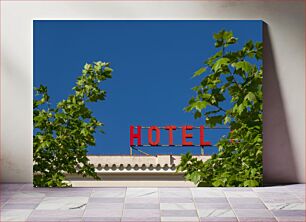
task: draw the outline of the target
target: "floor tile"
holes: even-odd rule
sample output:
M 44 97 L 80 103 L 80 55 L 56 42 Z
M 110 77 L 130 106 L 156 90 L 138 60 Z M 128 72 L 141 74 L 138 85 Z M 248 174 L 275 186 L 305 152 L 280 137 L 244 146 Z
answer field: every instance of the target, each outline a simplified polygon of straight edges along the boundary
M 160 217 L 160 210 L 158 209 L 124 209 L 123 212 L 123 217 L 130 218 L 144 218 L 148 217 L 153 218 Z
M 124 188 L 105 188 L 103 189 L 99 189 L 101 190 L 94 191 L 91 193 L 91 197 L 106 197 L 106 198 L 108 197 L 123 198 L 125 197 L 126 189 Z
M 94 187 L 90 189 L 93 191 L 91 192 L 96 192 L 108 190 L 111 191 L 120 191 L 122 190 L 126 192 L 127 188 L 128 187 Z
M 248 197 L 254 198 L 258 197 L 256 193 L 252 191 L 226 191 L 224 192 L 226 196 L 227 197 L 229 198 L 233 197 L 238 198 L 236 197 L 241 197 L 245 198 L 243 197 L 250 198 Z
M 160 203 L 192 203 L 194 202 L 192 197 L 183 197 L 179 198 L 178 196 L 178 198 L 172 197 L 160 197 L 159 200 L 160 198 Z
M 108 210 L 117 209 L 123 209 L 124 204 L 122 203 L 124 202 L 120 203 L 108 203 L 96 202 L 98 203 L 89 202 L 88 204 L 87 202 L 86 209 L 110 209 Z
M 117 197 L 111 198 L 112 197 L 106 198 L 100 198 L 102 197 L 96 198 L 96 197 L 94 198 L 92 197 L 88 199 L 88 203 L 122 203 L 124 202 L 124 198 L 115 198 Z
M 197 211 L 195 210 L 161 210 L 161 216 L 164 217 L 197 217 Z
M 194 188 L 182 187 L 159 187 L 158 190 L 160 192 L 178 192 L 191 193 L 191 189 L 195 189 Z
M 201 217 L 200 220 L 202 222 L 238 222 L 237 218 L 235 217 Z
M 207 197 L 209 198 L 205 197 L 195 197 L 194 200 L 196 203 L 228 203 L 228 200 L 224 197 Z
M 125 209 L 160 209 L 160 204 L 156 203 L 126 203 L 124 206 Z
M 25 204 L 15 203 L 8 203 L 4 205 L 2 209 L 34 209 L 39 205 L 37 204 L 33 204 L 29 203 Z
M 222 189 L 224 191 L 233 191 L 231 192 L 236 191 L 243 191 L 241 192 L 249 191 L 253 191 L 253 189 L 249 187 L 225 187 L 223 188 L 219 188 Z
M 162 197 L 191 197 L 191 192 L 189 188 L 159 188 L 159 196 Z
M 234 209 L 267 209 L 267 207 L 263 204 L 234 204 L 236 205 L 232 205 L 230 206 Z
M 194 198 L 201 197 L 214 197 L 212 198 L 219 197 L 225 197 L 225 195 L 222 189 L 212 188 L 191 188 L 192 194 Z
M 304 217 L 305 219 L 305 210 L 272 210 L 272 213 L 277 217 Z
M 92 192 L 90 191 L 69 191 L 59 190 L 61 191 L 55 190 L 57 191 L 45 192 L 44 192 L 47 197 L 70 197 L 77 196 L 88 197 L 90 196 Z
M 6 191 L 17 191 L 21 189 L 21 187 L 25 184 L 8 184 L 2 183 L 1 185 L 0 183 L 0 188 L 1 192 Z
M 23 184 L 21 188 L 20 187 L 20 191 L 30 191 L 37 192 L 37 189 L 40 189 L 38 188 L 33 187 L 33 184 L 31 183 L 27 183 L 29 184 Z
M 296 203 L 301 202 L 303 201 L 297 198 L 291 198 L 275 197 L 263 197 L 265 198 L 261 198 L 264 203 L 288 203 L 286 204 L 291 203 Z
M 288 190 L 287 186 L 272 186 L 268 187 L 256 187 L 252 188 L 253 191 L 261 193 L 262 192 L 272 192 L 285 193 L 289 192 L 289 188 Z
M 29 222 L 35 221 L 40 222 L 65 222 L 69 221 L 78 222 L 82 221 L 84 219 L 81 217 L 71 217 L 63 216 L 61 217 L 30 217 L 26 220 Z
M 268 203 L 294 203 L 301 202 L 301 200 L 294 195 L 289 192 L 285 193 L 284 193 L 266 192 L 262 192 L 258 193 L 258 195 L 263 202 Z
M 9 199 L 9 197 L 7 197 L 1 196 L 0 198 L 1 208 Z
M 199 208 L 198 213 L 200 217 L 206 217 L 204 218 L 209 217 L 235 217 L 235 215 L 233 211 L 234 210 L 228 209 L 200 209 Z
M 158 189 L 156 188 L 127 188 L 126 194 L 126 198 L 138 198 L 142 197 L 149 198 L 158 198 Z
M 305 217 L 277 217 L 277 221 L 280 222 L 304 222 L 306 221 Z
M 30 214 L 31 214 L 32 210 L 28 209 L 1 209 L 1 221 L 5 222 L 10 221 L 25 221 Z
M 122 215 L 123 209 L 91 209 L 86 209 L 83 217 L 121 217 Z
M 161 217 L 161 221 L 164 222 L 198 222 L 199 220 L 199 218 L 197 217 Z
M 121 221 L 121 217 L 83 217 L 83 220 L 81 221 L 88 222 L 119 222 Z
M 230 204 L 225 202 L 226 203 L 216 203 L 210 202 L 212 203 L 197 203 L 195 204 L 197 208 L 197 209 L 201 210 L 202 209 L 231 209 L 231 208 Z
M 147 217 L 123 217 L 121 220 L 121 222 L 157 222 L 161 221 L 160 217 L 149 217 L 145 216 Z
M 269 210 L 265 209 L 234 209 L 234 211 L 239 220 L 239 218 L 246 218 L 248 217 L 253 218 L 273 218 L 273 216 Z
M 34 209 L 36 210 L 33 210 L 30 216 L 30 217 L 41 218 L 65 218 L 65 217 L 69 218 L 82 217 L 84 212 L 85 211 L 80 209 L 70 210 L 40 210 Z
M 306 186 L 305 184 L 292 184 L 290 185 L 286 185 L 285 188 L 289 190 L 304 190 L 305 192 Z M 285 187 L 283 186 L 279 186 L 283 188 Z M 279 187 L 278 185 L 277 187 Z
M 269 210 L 305 210 L 305 203 L 267 203 L 265 204 Z
M 256 192 L 259 197 L 276 197 L 289 198 L 296 197 L 289 191 L 285 192 Z
M 258 198 L 248 197 L 243 198 L 239 197 L 240 198 L 231 197 L 233 198 L 228 198 L 230 204 L 232 208 L 237 209 L 267 209 L 266 205 Z
M 46 196 L 45 193 L 42 193 L 33 191 L 27 192 L 29 191 L 17 191 L 19 192 L 14 192 L 14 193 L 11 198 L 14 199 L 32 198 L 44 198 Z
M 264 203 L 261 200 L 261 199 L 254 197 L 256 198 L 252 197 L 242 197 L 244 198 L 238 197 L 240 198 L 234 197 L 229 197 L 228 200 L 231 204 L 240 204 L 238 203 L 247 204 L 259 204 Z
M 291 194 L 292 194 L 302 201 L 305 202 L 305 191 L 294 191 L 296 192 L 291 192 Z
M 88 201 L 88 197 L 79 197 L 75 196 L 73 197 L 47 197 L 43 199 L 36 209 L 39 210 L 60 210 L 79 209 L 84 209 Z
M 234 209 L 267 209 L 266 205 L 265 205 L 262 203 L 251 203 L 245 202 L 247 203 L 241 202 L 242 203 L 236 202 L 230 202 L 230 206 Z
M 245 217 L 247 218 L 241 217 L 243 218 L 239 218 L 239 222 L 276 222 L 278 221 L 274 218 L 261 218 L 249 217 Z
M 125 199 L 125 203 L 136 203 L 140 204 L 153 203 L 158 204 L 159 202 L 158 198 L 148 198 L 140 197 L 138 198 L 127 198 Z
M 38 204 L 45 198 L 25 198 L 13 197 L 15 198 L 11 198 L 5 203 L 18 204 Z
M 160 209 L 163 210 L 195 210 L 196 208 L 194 203 L 160 203 Z

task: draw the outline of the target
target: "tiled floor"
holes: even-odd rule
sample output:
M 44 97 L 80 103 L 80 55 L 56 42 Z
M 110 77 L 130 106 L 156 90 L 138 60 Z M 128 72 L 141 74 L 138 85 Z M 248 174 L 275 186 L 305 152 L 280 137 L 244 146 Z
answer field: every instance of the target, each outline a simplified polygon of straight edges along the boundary
M 109 221 L 113 222 L 118 221 L 182 221 L 186 222 L 199 221 L 243 221 L 247 222 L 256 221 L 270 222 L 275 221 L 285 222 L 305 221 L 305 185 L 295 185 L 255 188 L 123 188 L 75 188 L 53 189 L 33 188 L 28 184 L 1 184 L 1 221 Z

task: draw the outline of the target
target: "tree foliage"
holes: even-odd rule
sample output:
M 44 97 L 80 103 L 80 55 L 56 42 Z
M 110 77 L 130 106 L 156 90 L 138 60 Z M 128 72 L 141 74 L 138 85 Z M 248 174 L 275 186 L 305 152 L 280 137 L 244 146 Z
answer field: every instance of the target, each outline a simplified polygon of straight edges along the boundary
M 185 110 L 193 113 L 194 117 L 204 119 L 206 124 L 212 128 L 220 124 L 229 126 L 231 131 L 227 136 L 223 137 L 218 141 L 217 146 L 220 151 L 216 154 L 212 155 L 210 159 L 204 162 L 192 157 L 190 153 L 182 156 L 181 162 L 177 170 L 185 173 L 185 179 L 192 181 L 200 186 L 259 186 L 263 184 L 262 150 L 263 146 L 262 133 L 262 122 L 263 106 L 262 83 L 263 69 L 262 65 L 263 51 L 263 46 L 262 42 L 258 42 L 248 41 L 240 50 L 232 51 L 230 50 L 238 39 L 234 37 L 232 32 L 224 31 L 214 34 L 215 46 L 218 50 L 216 54 L 207 59 L 199 70 L 195 72 L 193 76 L 198 78 L 202 77 L 199 85 L 192 88 L 195 92 L 196 96 L 191 98 L 188 105 Z M 225 101 L 230 100 L 230 106 Z
M 34 186 L 51 187 L 56 187 L 69 186 L 64 182 L 65 178 L 65 174 L 78 174 L 84 177 L 89 176 L 96 179 L 100 179 L 95 172 L 93 167 L 86 156 L 88 146 L 94 146 L 95 142 L 94 133 L 101 130 L 103 124 L 94 117 L 91 110 L 87 107 L 88 103 L 96 102 L 105 100 L 106 92 L 100 88 L 100 83 L 105 80 L 111 77 L 112 70 L 109 66 L 109 63 L 99 62 L 85 65 L 81 75 L 77 80 L 76 84 L 73 88 L 74 93 L 68 96 L 68 98 L 57 103 L 56 107 L 52 107 L 51 105 L 46 86 L 40 85 L 40 87 L 34 89 L 35 92 L 33 104 L 33 120 L 34 128 L 33 145 L 34 149 L 33 152 L 34 164 L 33 168 L 34 174 Z

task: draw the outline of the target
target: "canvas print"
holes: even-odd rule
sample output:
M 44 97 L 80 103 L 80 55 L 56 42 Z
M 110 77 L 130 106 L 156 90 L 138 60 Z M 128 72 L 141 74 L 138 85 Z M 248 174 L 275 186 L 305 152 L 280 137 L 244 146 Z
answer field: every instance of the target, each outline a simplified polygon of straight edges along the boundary
M 262 21 L 252 20 L 222 20 L 218 21 L 200 20 L 123 20 L 35 20 L 33 24 L 34 30 L 34 65 L 33 114 L 33 183 L 35 187 L 99 186 L 106 182 L 117 185 L 123 181 L 133 185 L 140 181 L 153 186 L 160 184 L 167 185 L 190 185 L 204 187 L 255 187 L 263 185 L 263 166 L 262 162 L 263 144 L 263 93 L 262 89 L 263 65 Z

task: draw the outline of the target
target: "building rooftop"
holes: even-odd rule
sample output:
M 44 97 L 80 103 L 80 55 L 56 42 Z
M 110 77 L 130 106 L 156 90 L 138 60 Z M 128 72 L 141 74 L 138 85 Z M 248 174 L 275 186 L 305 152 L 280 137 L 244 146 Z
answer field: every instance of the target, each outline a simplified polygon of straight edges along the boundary
M 143 172 L 152 172 L 152 173 L 156 172 L 160 173 L 165 172 L 167 173 L 176 171 L 176 167 L 180 164 L 181 156 L 177 155 L 163 155 L 151 156 L 137 155 L 139 156 L 133 155 L 134 156 L 126 155 L 89 155 L 88 157 L 90 161 L 95 167 L 97 173 L 105 173 L 109 172 L 113 173 L 118 172 L 132 173 Z M 203 155 L 198 155 L 193 157 L 195 157 L 201 160 L 205 161 L 211 157 Z

